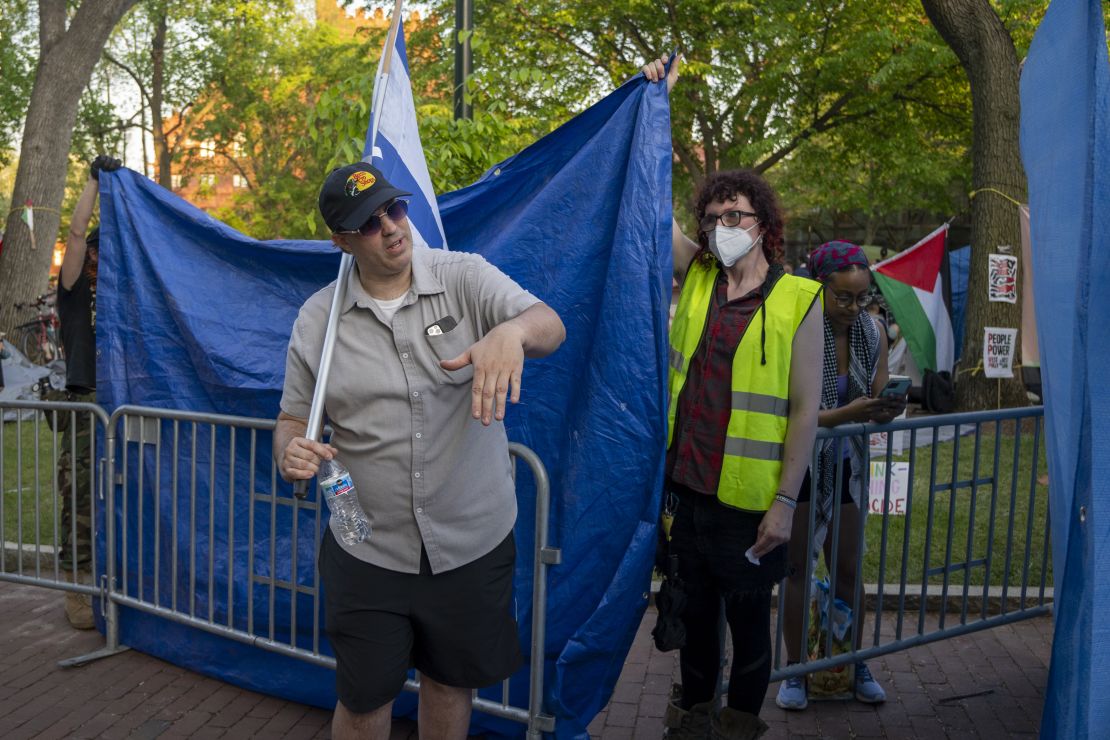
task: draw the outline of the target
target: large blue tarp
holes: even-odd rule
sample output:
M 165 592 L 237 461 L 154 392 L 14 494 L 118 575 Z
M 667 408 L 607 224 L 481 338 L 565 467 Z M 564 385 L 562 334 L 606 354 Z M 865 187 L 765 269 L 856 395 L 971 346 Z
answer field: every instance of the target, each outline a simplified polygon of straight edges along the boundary
M 1110 568 L 1110 409 L 1110 394 L 1103 383 L 1110 375 L 1110 346 L 1101 338 L 1110 309 L 1110 293 L 1105 287 L 1110 271 L 1110 69 L 1101 3 L 1097 0 L 1053 0 L 1032 43 L 1021 78 L 1021 150 L 1029 184 L 1036 312 L 1046 413 L 1055 590 L 1055 631 L 1052 662 L 1042 721 L 1042 738 L 1105 738 L 1110 722 L 1110 622 Z
M 648 85 L 639 76 L 528 149 L 493 168 L 478 183 L 440 198 L 442 218 L 451 248 L 480 252 L 557 311 L 567 327 L 567 342 L 551 357 L 526 363 L 521 401 L 505 418 L 509 436 L 539 452 L 552 478 L 551 538 L 563 560 L 549 572 L 544 696 L 561 738 L 586 738 L 586 724 L 607 702 L 646 606 L 654 548 L 665 440 L 666 321 L 670 295 L 671 159 L 669 112 L 664 85 Z M 99 402 L 111 411 L 122 403 L 269 418 L 277 415 L 289 332 L 301 302 L 336 276 L 339 258 L 330 242 L 256 241 L 243 236 L 131 171 L 102 176 L 102 232 L 97 324 Z M 236 433 L 233 457 L 228 432 L 186 434 L 177 458 L 179 486 L 172 488 L 171 429 L 166 425 L 162 449 L 130 442 L 124 469 L 142 488 L 116 496 L 116 521 L 129 555 L 116 561 L 127 593 L 222 622 L 313 647 L 312 628 L 319 623 L 308 596 L 279 592 L 272 607 L 260 578 L 269 578 L 269 536 L 276 538 L 276 578 L 312 585 L 317 536 L 308 512 L 294 522 L 288 507 L 248 502 L 247 480 L 258 493 L 270 493 L 269 436 Z M 326 670 L 124 608 L 120 639 L 131 646 L 246 687 L 326 707 L 335 703 L 331 673 Z M 529 653 L 534 490 L 527 474 L 520 482 L 516 587 L 522 646 Z M 513 704 L 527 706 L 527 670 L 514 676 Z M 521 727 L 475 716 L 480 728 L 510 733 Z M 290 487 L 278 481 L 272 493 L 288 501 Z M 252 472 L 248 456 L 253 443 L 261 453 Z M 182 524 L 174 531 L 166 522 L 175 509 Z M 249 588 L 256 598 L 251 615 L 245 608 Z M 190 550 L 186 529 L 200 533 Z M 184 493 L 197 487 L 195 509 Z M 160 571 L 153 572 L 155 547 L 160 555 Z

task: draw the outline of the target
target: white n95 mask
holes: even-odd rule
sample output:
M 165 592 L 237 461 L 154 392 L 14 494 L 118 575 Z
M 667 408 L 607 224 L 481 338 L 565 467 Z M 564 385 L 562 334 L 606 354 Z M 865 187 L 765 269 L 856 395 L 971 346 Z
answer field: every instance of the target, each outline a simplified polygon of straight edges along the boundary
M 721 263 L 726 268 L 730 267 L 747 254 L 763 236 L 753 240 L 750 231 L 758 225 L 758 221 L 747 229 L 717 225 L 708 236 L 709 248 L 712 253 Z

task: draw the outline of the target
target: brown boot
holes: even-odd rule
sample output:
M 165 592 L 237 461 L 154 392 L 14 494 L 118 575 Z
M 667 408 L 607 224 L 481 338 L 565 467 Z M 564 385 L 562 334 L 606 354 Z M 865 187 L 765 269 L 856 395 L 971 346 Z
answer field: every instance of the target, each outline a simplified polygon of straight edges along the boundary
M 712 716 L 710 740 L 755 740 L 763 735 L 769 728 L 767 724 L 756 715 L 726 707 Z
M 708 702 L 695 705 L 688 710 L 682 709 L 682 686 L 675 683 L 672 687 L 671 697 L 664 718 L 664 730 L 663 737 L 669 740 L 705 740 L 709 737 L 710 729 L 710 712 L 712 708 L 712 703 Z
M 65 595 L 65 614 L 68 622 L 74 629 L 85 630 L 93 629 L 95 625 L 92 607 L 92 598 L 89 594 L 67 591 Z M 80 570 L 77 574 L 76 583 L 91 584 L 92 580 L 91 572 Z

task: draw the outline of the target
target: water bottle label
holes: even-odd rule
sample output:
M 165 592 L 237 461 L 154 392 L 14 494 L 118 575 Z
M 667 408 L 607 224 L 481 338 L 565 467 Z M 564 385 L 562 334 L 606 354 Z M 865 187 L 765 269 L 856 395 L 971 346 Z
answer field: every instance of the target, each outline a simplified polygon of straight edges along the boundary
M 322 482 L 321 486 L 328 497 L 334 497 L 352 491 L 354 487 L 351 477 L 347 474 Z

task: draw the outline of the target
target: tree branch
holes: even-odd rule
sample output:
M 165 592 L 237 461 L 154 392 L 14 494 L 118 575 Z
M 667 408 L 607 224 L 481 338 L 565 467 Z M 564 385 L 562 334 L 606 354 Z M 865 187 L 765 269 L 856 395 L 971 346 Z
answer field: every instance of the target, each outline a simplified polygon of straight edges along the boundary
M 934 102 L 930 100 L 900 93 L 895 93 L 892 97 L 893 100 L 915 104 L 934 111 L 949 120 L 960 125 L 970 125 L 966 119 Z
M 253 185 L 249 176 L 245 168 L 241 165 L 237 159 L 229 155 L 227 147 L 221 146 L 218 151 L 221 156 L 237 170 L 247 183 L 249 188 L 253 190 Z
M 666 5 L 668 20 L 670 24 L 673 41 L 679 52 L 682 51 L 682 37 L 678 23 L 674 0 L 667 0 Z
M 854 120 L 871 114 L 873 109 L 857 114 L 837 116 L 855 95 L 850 91 L 843 94 L 830 105 L 828 109 L 803 130 L 794 135 L 788 143 L 754 166 L 757 172 L 762 173 L 776 164 L 796 149 L 800 144 L 818 134 L 840 125 L 850 120 Z
M 183 113 L 178 115 L 179 124 L 175 128 L 180 127 L 182 131 L 178 134 L 177 141 L 179 142 L 186 139 L 199 122 L 207 118 L 207 115 L 215 105 L 215 101 L 214 97 L 209 97 L 199 111 L 186 122 Z
M 822 32 L 821 42 L 816 53 L 818 58 L 824 58 L 828 45 L 829 34 L 832 26 L 832 18 L 826 5 L 824 16 L 825 23 Z M 816 94 L 816 89 L 817 83 L 821 76 L 824 67 L 818 66 L 812 80 L 810 93 L 815 102 L 813 113 L 816 116 L 819 97 Z
M 554 36 L 573 48 L 582 56 L 588 60 L 597 67 L 602 69 L 606 69 L 604 62 L 596 55 L 592 53 L 567 36 L 565 32 L 557 28 L 545 25 L 539 22 L 536 17 L 529 14 L 522 5 L 518 4 L 515 7 L 519 14 L 524 17 L 536 27 Z
M 94 137 L 99 137 L 111 131 L 123 131 L 136 128 L 148 133 L 153 133 L 151 128 L 140 123 L 136 123 L 132 121 L 128 121 L 101 127 L 96 129 L 88 129 L 88 134 Z
M 102 53 L 106 60 L 123 70 L 134 81 L 140 92 L 144 105 L 149 106 L 150 97 L 141 78 L 133 69 L 119 60 L 111 53 L 106 50 Z
M 857 91 L 850 90 L 841 94 L 829 107 L 825 112 L 814 118 L 810 125 L 798 133 L 783 147 L 774 152 L 755 166 L 756 171 L 762 173 L 779 162 L 804 142 L 816 135 L 850 122 L 862 119 L 875 113 L 879 104 L 873 104 L 866 109 L 853 114 L 840 114 L 845 106 L 857 96 Z M 910 82 L 898 92 L 891 96 L 895 98 L 914 88 L 932 77 L 931 73 L 926 72 Z
M 701 108 L 696 108 L 695 119 L 703 134 L 703 144 L 705 161 L 704 168 L 706 174 L 716 172 L 718 165 L 718 153 L 719 131 L 704 113 Z
M 620 21 L 635 46 L 643 56 L 645 60 L 654 59 L 656 54 L 661 53 L 657 50 L 652 48 L 648 40 L 643 36 L 638 27 L 627 17 L 622 15 Z
M 692 148 L 688 146 L 685 142 L 672 137 L 672 147 L 680 162 L 688 172 L 695 186 L 699 185 L 704 178 L 704 168 L 702 163 L 698 159 Z

